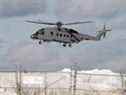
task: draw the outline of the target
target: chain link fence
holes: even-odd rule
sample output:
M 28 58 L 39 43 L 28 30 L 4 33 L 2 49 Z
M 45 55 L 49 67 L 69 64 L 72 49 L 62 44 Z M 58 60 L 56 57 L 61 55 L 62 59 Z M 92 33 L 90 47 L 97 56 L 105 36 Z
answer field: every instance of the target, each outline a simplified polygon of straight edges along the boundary
M 0 72 L 0 95 L 125 95 L 126 90 L 125 89 L 125 81 L 126 79 L 124 74 L 120 75 L 120 74 L 111 75 L 99 74 L 93 74 L 68 72 L 26 72 L 28 73 L 24 72 Z

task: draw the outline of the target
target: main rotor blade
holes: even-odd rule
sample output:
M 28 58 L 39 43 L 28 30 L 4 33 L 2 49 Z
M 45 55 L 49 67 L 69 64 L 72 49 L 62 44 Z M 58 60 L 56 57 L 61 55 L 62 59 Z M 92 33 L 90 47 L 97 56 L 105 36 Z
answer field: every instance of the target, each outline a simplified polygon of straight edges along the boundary
M 32 23 L 39 24 L 52 25 L 57 25 L 54 23 L 47 22 L 37 21 L 31 21 L 27 20 L 26 22 Z
M 64 25 L 73 25 L 78 24 L 91 23 L 95 23 L 92 21 L 85 21 L 83 22 L 76 22 L 63 24 Z

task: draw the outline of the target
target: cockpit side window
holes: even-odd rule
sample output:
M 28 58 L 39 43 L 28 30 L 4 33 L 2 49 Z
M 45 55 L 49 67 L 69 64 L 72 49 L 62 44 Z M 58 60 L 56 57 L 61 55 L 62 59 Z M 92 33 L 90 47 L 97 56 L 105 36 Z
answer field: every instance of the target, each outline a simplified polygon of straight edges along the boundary
M 41 32 L 42 35 L 44 35 L 44 32 Z
M 60 37 L 62 37 L 62 34 L 60 34 Z
M 50 33 L 52 37 L 54 33 L 52 32 L 50 32 Z
M 57 38 L 59 35 L 57 32 L 56 34 Z
M 44 32 L 45 28 L 44 30 L 43 28 L 39 30 L 35 33 L 39 34 L 44 35 L 45 30 Z
M 40 33 L 38 31 L 34 34 L 38 35 Z
M 69 37 L 69 35 L 66 36 Z

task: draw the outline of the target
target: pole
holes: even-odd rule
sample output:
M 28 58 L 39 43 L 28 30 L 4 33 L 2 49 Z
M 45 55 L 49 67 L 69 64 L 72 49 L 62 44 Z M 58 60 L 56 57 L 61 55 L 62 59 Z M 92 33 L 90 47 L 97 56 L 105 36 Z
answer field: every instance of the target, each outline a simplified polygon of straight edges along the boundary
M 72 89 L 73 81 L 73 71 L 72 66 L 71 66 L 70 79 L 70 84 L 69 89 L 70 93 L 72 93 Z
M 74 80 L 73 91 L 73 95 L 76 95 L 76 89 L 77 77 L 77 70 L 74 70 Z
M 124 88 L 124 77 L 122 73 L 120 73 L 121 80 L 121 84 L 123 90 Z
M 44 86 L 45 84 L 44 89 L 44 95 L 47 95 L 47 73 L 45 71 L 44 82 L 45 83 Z
M 74 71 L 73 80 L 74 78 L 73 83 L 73 95 L 76 95 L 76 91 L 77 83 L 77 64 L 75 62 L 74 67 Z
M 16 91 L 17 95 L 21 95 L 21 76 L 20 65 L 19 68 L 16 64 Z

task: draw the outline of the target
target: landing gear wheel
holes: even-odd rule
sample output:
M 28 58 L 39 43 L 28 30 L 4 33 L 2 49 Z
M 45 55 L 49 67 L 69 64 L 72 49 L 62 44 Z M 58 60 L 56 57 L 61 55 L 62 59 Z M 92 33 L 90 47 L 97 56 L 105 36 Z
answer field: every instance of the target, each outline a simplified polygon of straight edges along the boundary
M 66 44 L 63 44 L 64 47 L 66 47 Z
M 39 42 L 40 46 L 42 43 L 41 39 Z
M 67 45 L 70 47 L 72 47 L 72 44 Z

